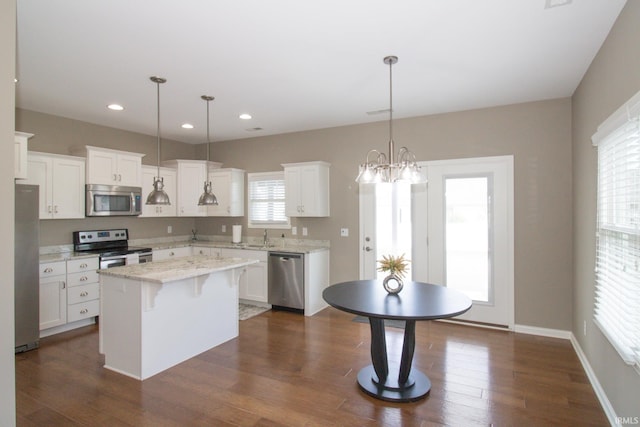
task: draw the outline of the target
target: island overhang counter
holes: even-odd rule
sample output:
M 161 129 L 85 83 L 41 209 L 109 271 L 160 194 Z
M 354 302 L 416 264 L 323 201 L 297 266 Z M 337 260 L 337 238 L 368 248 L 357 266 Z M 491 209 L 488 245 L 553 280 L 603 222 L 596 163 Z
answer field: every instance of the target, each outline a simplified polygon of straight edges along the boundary
M 218 258 L 199 255 L 170 260 L 118 267 L 100 270 L 100 304 L 99 343 L 100 351 L 105 357 L 105 368 L 112 370 L 137 379 L 143 380 L 238 336 L 238 280 L 248 266 L 259 261 L 236 258 Z

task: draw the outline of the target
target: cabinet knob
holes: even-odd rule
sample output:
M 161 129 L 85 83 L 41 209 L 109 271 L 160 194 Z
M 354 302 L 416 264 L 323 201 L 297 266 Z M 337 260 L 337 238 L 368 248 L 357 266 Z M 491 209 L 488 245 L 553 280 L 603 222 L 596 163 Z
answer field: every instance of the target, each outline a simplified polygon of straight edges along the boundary
M 82 309 L 80 312 L 80 314 L 84 314 L 88 313 L 88 309 Z
M 85 263 L 82 263 L 80 266 L 80 268 L 86 268 L 89 266 Z
M 173 256 L 176 254 L 174 252 L 170 252 L 169 255 L 169 256 Z
M 86 281 L 89 279 L 85 276 L 82 276 L 79 280 L 82 282 Z
M 44 273 L 49 273 L 53 272 L 53 269 L 49 267 L 48 267 L 44 269 Z
M 84 297 L 88 296 L 88 292 L 84 291 L 80 293 L 81 298 L 82 297 Z

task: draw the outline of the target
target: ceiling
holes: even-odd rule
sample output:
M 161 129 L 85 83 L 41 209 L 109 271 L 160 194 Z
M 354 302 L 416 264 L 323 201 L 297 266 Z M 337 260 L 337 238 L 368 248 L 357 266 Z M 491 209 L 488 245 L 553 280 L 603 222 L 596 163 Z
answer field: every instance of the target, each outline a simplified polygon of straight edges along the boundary
M 394 119 L 571 96 L 627 0 L 275 0 L 224 1 L 220 0 L 63 0 L 17 0 L 18 13 L 16 105 L 21 108 L 156 136 L 156 85 L 148 77 L 156 75 L 168 79 L 160 88 L 161 136 L 189 143 L 206 143 L 206 103 L 199 96 L 211 94 L 211 141 L 222 141 L 384 120 L 388 120 L 389 96 L 389 70 L 382 57 L 395 54 L 400 60 L 393 67 L 393 97 Z M 112 102 L 126 107 L 118 113 L 105 108 Z M 251 113 L 252 120 L 239 120 L 239 113 Z M 181 129 L 184 122 L 194 124 L 194 130 Z

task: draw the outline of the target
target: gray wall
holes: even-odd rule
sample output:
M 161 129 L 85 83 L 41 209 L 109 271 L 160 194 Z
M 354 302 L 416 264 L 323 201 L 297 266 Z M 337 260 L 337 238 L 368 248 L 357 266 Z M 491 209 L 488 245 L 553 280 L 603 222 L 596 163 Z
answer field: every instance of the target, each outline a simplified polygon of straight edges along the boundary
M 640 1 L 628 1 L 609 35 L 573 96 L 573 129 L 574 233 L 574 269 L 573 300 L 574 312 L 573 331 L 614 408 L 618 416 L 640 416 L 640 375 L 623 363 L 620 357 L 593 322 L 594 288 L 597 170 L 597 150 L 592 146 L 591 137 L 602 122 L 640 89 L 640 57 L 638 47 L 640 40 Z M 587 325 L 587 334 L 583 333 L 584 321 Z
M 530 103 L 394 121 L 394 139 L 397 145 L 405 145 L 415 152 L 419 160 L 429 160 L 514 154 L 515 159 L 515 305 L 516 323 L 555 329 L 570 330 L 572 325 L 571 294 L 572 273 L 571 166 L 571 108 L 569 98 L 549 101 Z M 354 181 L 358 167 L 369 149 L 376 148 L 385 151 L 389 124 L 384 122 L 216 143 L 211 146 L 212 158 L 225 164 L 252 172 L 278 170 L 281 163 L 322 159 L 331 163 L 331 218 L 294 219 L 291 224 L 309 228 L 309 239 L 331 239 L 331 282 L 340 282 L 358 277 L 358 188 Z M 221 224 L 232 224 L 230 220 L 197 219 L 197 228 L 208 234 L 219 234 Z M 349 238 L 339 237 L 342 226 L 351 229 Z M 251 230 L 252 235 L 260 235 L 263 230 Z
M 26 110 L 16 109 L 16 129 L 34 134 L 29 141 L 29 150 L 60 154 L 70 155 L 87 145 L 144 153 L 143 164 L 157 165 L 157 137 L 134 133 L 41 113 Z M 68 220 L 41 220 L 41 246 L 72 244 L 72 231 L 108 228 L 128 228 L 132 239 L 157 237 L 190 235 L 194 225 L 194 218 L 92 218 Z M 178 158 L 187 159 L 194 159 L 196 149 L 194 145 L 163 139 L 161 143 L 161 154 L 162 160 Z M 172 225 L 172 235 L 167 233 L 167 225 Z
M 405 145 L 415 152 L 419 160 L 428 160 L 513 154 L 515 158 L 515 272 L 516 323 L 547 328 L 570 330 L 572 325 L 571 153 L 571 107 L 569 99 L 553 100 L 394 121 L 394 138 L 398 145 Z M 331 240 L 331 283 L 349 280 L 358 277 L 358 188 L 354 181 L 358 165 L 371 147 L 386 151 L 388 122 L 382 122 L 249 139 L 212 143 L 211 159 L 252 172 L 279 170 L 281 163 L 316 160 L 331 162 L 331 218 L 292 219 L 292 224 L 309 229 L 309 239 Z M 68 153 L 70 147 L 85 144 L 90 136 L 91 144 L 149 153 L 156 148 L 147 137 L 38 113 L 17 110 L 18 129 L 36 134 L 31 149 L 49 152 Z M 69 244 L 72 230 L 117 224 L 129 227 L 133 238 L 166 236 L 166 225 L 174 225 L 174 235 L 188 234 L 193 226 L 202 234 L 221 234 L 221 224 L 243 223 L 247 234 L 259 237 L 263 230 L 247 230 L 245 218 L 231 219 L 198 218 L 150 219 L 134 218 L 105 220 L 92 218 L 81 220 L 41 220 L 43 245 Z M 182 158 L 206 158 L 206 146 L 194 147 L 176 143 L 175 154 Z M 339 230 L 344 227 L 350 228 L 350 238 L 340 237 Z M 271 236 L 279 236 L 282 231 L 272 231 Z
M 15 345 L 14 324 L 14 199 L 13 158 L 15 91 L 14 79 L 15 73 L 15 28 L 16 5 L 15 0 L 0 2 L 0 72 L 0 141 L 0 194 L 6 195 L 0 214 L 0 241 L 5 242 L 0 247 L 0 270 L 3 278 L 0 282 L 0 348 L 0 426 L 15 426 L 15 362 L 14 351 Z

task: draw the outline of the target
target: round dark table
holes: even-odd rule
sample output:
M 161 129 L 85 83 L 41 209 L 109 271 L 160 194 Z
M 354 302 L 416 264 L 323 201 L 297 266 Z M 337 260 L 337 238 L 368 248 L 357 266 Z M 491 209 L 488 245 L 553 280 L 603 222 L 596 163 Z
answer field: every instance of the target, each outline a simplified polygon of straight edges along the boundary
M 415 320 L 430 320 L 455 317 L 471 309 L 472 301 L 461 292 L 444 287 L 420 282 L 406 282 L 401 292 L 397 294 L 388 294 L 384 289 L 381 280 L 359 280 L 340 283 L 330 286 L 323 291 L 323 297 L 328 304 L 343 311 L 368 317 L 371 330 L 371 352 L 372 364 L 362 369 L 358 374 L 358 383 L 362 390 L 372 396 L 383 400 L 399 402 L 408 402 L 421 399 L 429 393 L 432 384 L 427 376 L 418 370 L 411 367 L 415 346 Z M 391 375 L 387 354 L 384 324 L 384 319 L 404 320 L 405 324 L 404 339 L 400 366 L 391 365 L 391 371 L 395 374 Z

